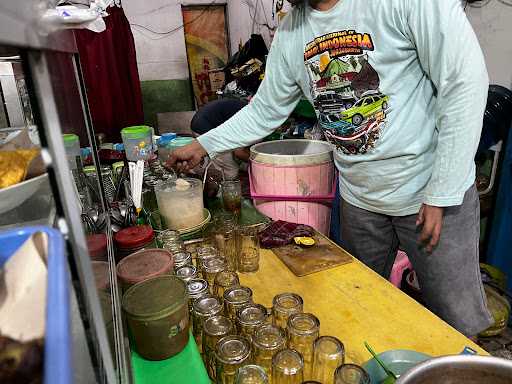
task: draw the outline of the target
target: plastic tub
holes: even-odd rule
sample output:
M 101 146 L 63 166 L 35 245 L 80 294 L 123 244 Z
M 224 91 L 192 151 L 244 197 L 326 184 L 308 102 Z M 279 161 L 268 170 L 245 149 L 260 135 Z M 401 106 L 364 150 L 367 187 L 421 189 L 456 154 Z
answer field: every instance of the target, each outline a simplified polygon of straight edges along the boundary
M 123 295 L 122 306 L 126 314 L 128 326 L 133 337 L 135 350 L 144 358 L 150 360 L 164 360 L 177 354 L 183 350 L 189 341 L 189 317 L 187 288 L 184 282 L 176 276 L 165 275 L 149 279 L 131 286 Z
M 123 289 L 127 289 L 131 286 L 142 281 L 155 277 L 163 275 L 170 274 L 173 269 L 173 258 L 171 253 L 163 249 L 146 249 L 134 253 L 126 257 L 117 264 L 117 275 L 121 282 Z
M 107 236 L 104 234 L 91 234 L 86 237 L 88 251 L 90 256 L 92 260 L 99 261 L 107 261 Z
M 73 383 L 72 374 L 73 370 L 71 336 L 71 327 L 69 301 L 70 283 L 64 241 L 60 232 L 54 229 L 42 226 L 22 227 L 0 233 L 0 268 L 10 258 L 31 235 L 37 232 L 45 232 L 48 237 L 48 249 L 47 256 L 48 280 L 47 291 L 45 336 L 44 347 L 44 384 L 69 384 Z
M 164 163 L 167 159 L 170 153 L 168 147 L 171 143 L 171 142 L 175 140 L 177 136 L 175 133 L 164 133 L 159 139 L 157 143 L 158 149 L 158 157 L 161 162 Z
M 125 150 L 127 161 L 148 160 L 153 153 L 152 131 L 151 127 L 140 125 L 142 126 L 133 126 L 124 128 L 121 130 L 121 134 Z
M 70 169 L 72 170 L 77 168 L 76 161 L 76 157 L 81 155 L 80 144 L 79 137 L 74 134 L 63 134 L 63 138 L 66 155 L 69 165 Z
M 116 260 L 119 261 L 125 257 L 133 253 L 143 249 L 153 248 L 157 248 L 154 232 L 151 226 L 147 225 L 141 225 L 139 226 L 134 226 L 122 229 L 114 235 L 114 239 L 117 249 L 116 256 Z

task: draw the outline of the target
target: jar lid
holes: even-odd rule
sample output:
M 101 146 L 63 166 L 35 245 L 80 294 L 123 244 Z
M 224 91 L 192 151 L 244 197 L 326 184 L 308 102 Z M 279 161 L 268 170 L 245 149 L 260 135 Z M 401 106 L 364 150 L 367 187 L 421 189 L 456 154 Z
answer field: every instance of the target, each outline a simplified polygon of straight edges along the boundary
M 107 238 L 106 234 L 92 234 L 87 236 L 86 241 L 89 254 L 92 259 L 104 259 L 107 251 Z
M 121 131 L 121 135 L 126 137 L 130 139 L 135 139 L 144 138 L 151 134 L 151 128 L 148 126 L 140 125 L 142 126 L 132 126 L 124 128 Z
M 154 237 L 154 233 L 152 227 L 148 225 L 141 225 L 137 226 L 134 226 L 122 229 L 114 235 L 114 239 L 118 247 L 122 249 L 128 249 L 140 247 L 152 241 Z
M 195 139 L 192 137 L 176 137 L 171 143 L 169 147 L 171 148 L 169 149 L 182 147 L 192 143 Z
M 314 334 L 319 332 L 320 322 L 316 316 L 312 314 L 308 313 L 295 313 L 290 316 L 288 320 L 287 327 L 288 332 L 300 335 L 309 335 Z
M 193 303 L 193 309 L 196 314 L 203 316 L 210 316 L 217 315 L 221 313 L 223 309 L 222 303 L 220 301 L 215 295 L 207 294 L 196 299 Z
M 234 327 L 233 322 L 228 318 L 219 314 L 218 316 L 213 316 L 206 319 L 203 325 L 203 331 L 207 334 L 211 336 L 223 336 L 231 333 Z
M 165 275 L 152 278 L 138 283 L 130 287 L 124 294 L 122 300 L 122 308 L 131 316 L 137 318 L 159 318 L 167 316 L 177 310 L 180 306 L 185 305 L 188 299 L 187 291 L 185 283 L 176 276 Z
M 174 253 L 172 254 L 175 266 L 176 267 L 180 267 L 191 263 L 192 258 L 190 253 L 188 252 L 177 252 L 179 253 Z
M 216 349 L 216 353 L 217 359 L 221 362 L 225 364 L 237 364 L 242 362 L 249 357 L 251 350 L 249 341 L 245 338 L 241 336 L 226 336 L 220 340 L 217 344 Z
M 208 292 L 208 284 L 206 280 L 202 279 L 191 279 L 187 284 L 187 289 L 188 293 L 191 298 L 195 298 L 207 292 Z
M 284 347 L 286 340 L 285 334 L 283 330 L 279 327 L 271 324 L 264 324 L 257 328 L 254 333 L 253 338 L 253 343 L 260 348 L 265 349 L 274 349 L 279 347 Z
M 205 272 L 210 273 L 218 273 L 225 270 L 227 267 L 227 262 L 224 258 L 216 257 L 212 257 L 214 258 L 210 258 L 203 260 L 203 268 Z
M 241 325 L 257 325 L 261 324 L 265 322 L 267 317 L 267 311 L 265 307 L 259 304 L 247 304 L 238 310 L 237 314 L 237 318 Z
M 250 301 L 252 298 L 252 291 L 250 288 L 242 286 L 236 286 L 227 289 L 224 293 L 224 300 L 232 304 L 241 304 Z
M 303 300 L 299 295 L 292 293 L 281 293 L 283 294 L 276 295 L 273 300 L 273 306 L 274 308 L 278 307 L 279 311 L 284 312 L 296 312 L 298 307 L 302 311 L 303 304 Z
M 187 281 L 197 276 L 197 268 L 191 265 L 185 265 L 180 267 L 175 270 L 175 275 L 186 281 Z
M 124 282 L 132 284 L 157 276 L 164 274 L 169 274 L 172 269 L 173 265 L 172 255 L 168 251 L 161 249 L 146 249 L 131 254 L 120 261 L 117 265 L 117 275 Z
M 62 135 L 64 143 L 67 145 L 74 143 L 79 143 L 79 137 L 75 134 L 64 134 Z

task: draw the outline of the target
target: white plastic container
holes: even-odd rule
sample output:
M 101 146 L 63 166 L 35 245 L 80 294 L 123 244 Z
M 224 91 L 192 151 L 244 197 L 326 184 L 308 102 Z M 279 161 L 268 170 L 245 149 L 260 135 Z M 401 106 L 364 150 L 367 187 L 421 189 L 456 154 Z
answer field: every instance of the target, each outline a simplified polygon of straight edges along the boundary
M 72 170 L 77 168 L 76 161 L 76 157 L 81 155 L 80 148 L 80 144 L 79 137 L 74 134 L 63 134 L 63 138 L 66 155 L 69 165 L 70 169 Z
M 148 160 L 153 153 L 153 149 L 152 128 L 147 126 L 132 126 L 121 129 L 121 134 L 127 159 L 129 161 Z

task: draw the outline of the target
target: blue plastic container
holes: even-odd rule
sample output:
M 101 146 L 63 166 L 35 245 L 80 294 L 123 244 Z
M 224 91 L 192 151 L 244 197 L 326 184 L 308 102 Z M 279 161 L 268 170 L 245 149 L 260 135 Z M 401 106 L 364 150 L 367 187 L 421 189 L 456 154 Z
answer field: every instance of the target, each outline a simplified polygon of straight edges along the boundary
M 37 232 L 45 232 L 48 237 L 48 276 L 46 312 L 46 322 L 44 352 L 44 384 L 72 384 L 72 357 L 70 323 L 69 292 L 69 278 L 64 241 L 60 232 L 52 228 L 41 226 L 33 227 L 22 227 L 17 229 L 0 232 L 0 268 L 10 258 L 31 235 Z

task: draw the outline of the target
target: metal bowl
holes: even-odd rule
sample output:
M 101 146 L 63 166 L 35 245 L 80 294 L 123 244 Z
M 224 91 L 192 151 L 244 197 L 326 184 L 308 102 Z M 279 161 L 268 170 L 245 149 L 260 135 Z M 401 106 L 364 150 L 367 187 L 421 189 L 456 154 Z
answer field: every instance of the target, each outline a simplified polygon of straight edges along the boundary
M 429 360 L 416 366 L 404 374 L 397 380 L 396 384 L 498 384 L 512 384 L 512 361 L 493 357 L 483 356 L 447 356 Z

